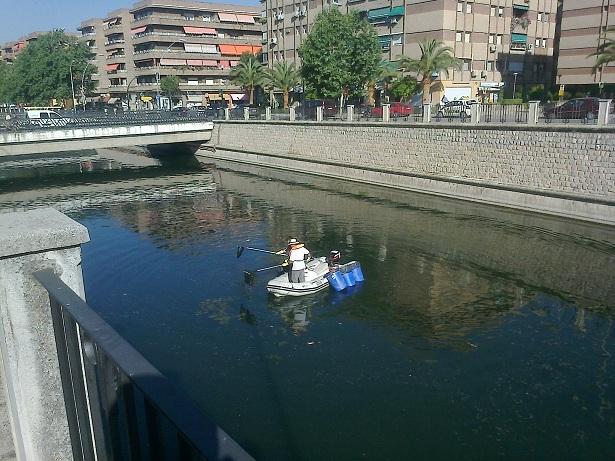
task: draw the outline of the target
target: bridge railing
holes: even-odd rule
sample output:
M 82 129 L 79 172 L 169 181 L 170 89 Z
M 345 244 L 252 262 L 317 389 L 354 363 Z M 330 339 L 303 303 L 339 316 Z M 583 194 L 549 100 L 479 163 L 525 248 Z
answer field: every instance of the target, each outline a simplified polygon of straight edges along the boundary
M 60 117 L 43 119 L 30 119 L 23 113 L 11 115 L 9 119 L 0 120 L 0 130 L 13 131 L 26 131 L 65 128 L 77 128 L 119 126 L 130 126 L 146 124 L 194 122 L 211 121 L 215 115 L 215 111 L 135 111 L 114 113 L 101 111 L 71 112 L 60 113 Z
M 209 460 L 253 460 L 251 456 L 211 420 L 198 410 L 194 404 L 94 311 L 50 270 L 35 272 L 36 278 L 49 294 L 53 324 L 74 460 Z

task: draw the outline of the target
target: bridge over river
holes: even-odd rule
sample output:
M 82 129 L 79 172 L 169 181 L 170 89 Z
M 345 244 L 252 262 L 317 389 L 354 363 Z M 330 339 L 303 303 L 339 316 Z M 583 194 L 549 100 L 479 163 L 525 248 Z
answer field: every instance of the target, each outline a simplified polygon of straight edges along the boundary
M 41 154 L 55 152 L 140 145 L 149 147 L 153 150 L 196 151 L 201 143 L 210 140 L 214 124 L 206 117 L 199 114 L 189 115 L 178 113 L 143 112 L 117 115 L 91 115 L 87 114 L 69 119 L 62 119 L 65 123 L 39 127 L 22 120 L 4 127 L 0 132 L 0 157 Z

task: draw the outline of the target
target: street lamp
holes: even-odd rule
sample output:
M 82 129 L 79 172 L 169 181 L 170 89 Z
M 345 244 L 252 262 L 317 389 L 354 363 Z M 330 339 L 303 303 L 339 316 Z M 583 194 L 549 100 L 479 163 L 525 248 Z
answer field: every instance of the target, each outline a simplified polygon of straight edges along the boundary
M 137 77 L 138 76 L 135 76 L 128 82 L 127 87 L 126 93 L 127 95 L 127 110 L 130 111 L 130 97 L 129 90 L 130 86 L 132 83 Z
M 160 110 L 160 102 L 161 82 L 160 73 L 161 69 L 160 64 L 160 57 L 158 60 L 158 69 L 156 74 L 157 86 L 157 102 Z M 177 43 L 185 43 L 185 41 L 183 40 L 177 40 L 173 42 L 163 51 L 163 53 L 167 53 L 170 49 L 171 47 Z
M 69 65 L 69 70 L 71 83 L 72 101 L 72 106 L 73 112 L 76 112 L 75 101 L 74 81 L 73 80 L 72 65 L 76 62 L 73 59 Z
M 85 84 L 85 77 L 86 71 L 89 67 L 89 63 L 85 63 L 84 69 L 82 73 L 81 86 L 82 100 L 84 113 L 86 110 L 86 105 Z
M 513 99 L 516 99 L 516 84 L 518 73 L 519 72 L 514 72 L 513 74 L 514 78 L 513 87 Z

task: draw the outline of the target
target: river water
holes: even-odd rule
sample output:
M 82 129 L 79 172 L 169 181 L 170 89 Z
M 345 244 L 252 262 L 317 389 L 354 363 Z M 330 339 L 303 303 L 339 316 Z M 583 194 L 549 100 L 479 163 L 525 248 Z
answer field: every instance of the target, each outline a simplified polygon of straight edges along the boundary
M 364 185 L 199 158 L 163 163 L 131 153 L 101 151 L 50 159 L 0 165 L 0 207 L 4 211 L 54 205 L 89 229 L 91 242 L 83 246 L 83 267 L 88 303 L 259 460 L 548 459 L 612 459 L 615 454 L 615 232 L 609 228 Z M 282 248 L 289 236 L 300 237 L 315 256 L 340 249 L 344 260 L 360 260 L 367 281 L 346 293 L 327 292 L 295 299 L 274 299 L 266 294 L 265 284 L 276 272 L 262 272 L 248 285 L 242 272 L 281 262 L 276 256 L 247 251 L 237 259 L 238 244 L 276 250 Z

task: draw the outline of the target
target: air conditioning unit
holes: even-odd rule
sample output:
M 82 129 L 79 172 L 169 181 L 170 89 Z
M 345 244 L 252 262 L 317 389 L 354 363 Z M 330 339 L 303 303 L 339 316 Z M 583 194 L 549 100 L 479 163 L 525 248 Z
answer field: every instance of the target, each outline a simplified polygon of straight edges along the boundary
M 297 8 L 293 14 L 292 17 L 299 17 L 300 15 L 300 10 Z
M 487 72 L 485 71 L 481 71 L 481 78 L 486 78 L 487 76 Z
M 391 24 L 396 24 L 398 23 L 398 19 L 396 18 L 391 18 L 390 21 Z
M 299 16 L 302 17 L 306 16 L 307 14 L 307 9 L 305 8 L 301 8 L 299 11 Z
M 272 45 L 276 45 L 277 43 L 277 37 L 272 37 L 270 40 L 270 44 Z
M 284 13 L 278 13 L 276 16 L 276 20 L 278 21 L 282 21 L 284 18 Z
M 338 0 L 331 0 L 331 5 L 337 6 L 341 6 L 341 2 Z
M 495 52 L 497 51 L 497 46 L 495 44 L 491 44 L 489 48 L 490 52 L 494 53 Z
M 471 71 L 471 76 L 472 78 L 476 78 L 478 74 L 477 73 L 476 71 Z

